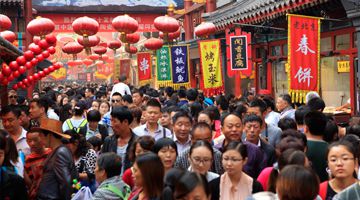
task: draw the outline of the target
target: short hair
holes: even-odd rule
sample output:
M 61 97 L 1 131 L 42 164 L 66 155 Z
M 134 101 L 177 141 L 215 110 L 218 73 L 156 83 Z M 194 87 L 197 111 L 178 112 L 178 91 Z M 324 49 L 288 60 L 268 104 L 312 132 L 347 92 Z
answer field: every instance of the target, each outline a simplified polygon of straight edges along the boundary
M 152 151 L 152 149 L 155 143 L 155 141 L 153 137 L 149 135 L 144 135 L 146 136 L 141 136 L 137 138 L 133 144 L 131 145 L 130 154 L 129 152 L 129 157 L 131 161 L 135 161 L 136 155 L 135 156 L 136 148 L 137 144 L 139 144 L 141 148 L 148 151 Z
M 332 119 L 328 119 L 326 125 L 324 133 L 323 140 L 329 143 L 329 144 L 333 142 L 335 140 L 337 140 L 338 128 L 337 123 Z
M 121 82 L 125 82 L 123 81 L 127 80 L 127 76 L 123 74 L 121 75 L 120 75 L 118 80 Z
M 18 106 L 11 105 L 7 105 L 3 107 L 2 107 L 0 112 L 0 116 L 3 116 L 11 112 L 15 115 L 16 118 L 19 118 L 21 114 L 21 111 Z
M 311 91 L 307 93 L 305 99 L 305 101 L 306 105 L 309 101 L 310 100 L 314 98 L 317 98 L 321 96 L 316 92 L 315 91 Z
M 266 104 L 266 105 L 268 109 L 270 106 L 271 110 L 275 111 L 273 110 L 275 110 L 275 106 L 274 99 L 271 97 L 267 96 L 263 98 L 263 100 Z
M 216 104 L 223 110 L 228 110 L 229 106 L 229 102 L 226 100 L 225 96 L 221 95 L 218 95 L 215 99 Z
M 259 108 L 262 114 L 263 113 L 265 112 L 267 108 L 267 104 L 262 100 L 258 98 L 255 99 L 249 103 L 249 107 L 259 107 Z
M 280 98 L 286 102 L 287 102 L 288 105 L 292 106 L 292 102 L 291 97 L 289 94 L 282 94 L 278 96 L 280 97 L 278 98 Z
M 129 125 L 130 124 L 131 124 L 133 120 L 133 117 L 131 113 L 128 108 L 121 106 L 119 107 L 117 107 L 113 108 L 110 115 L 112 116 L 110 117 L 113 117 L 117 119 L 121 122 L 124 122 L 122 121 L 127 120 Z
M 284 118 L 280 119 L 278 123 L 278 127 L 283 131 L 284 131 L 288 129 L 289 129 L 297 130 L 297 125 L 294 119 L 290 118 Z
M 197 99 L 198 95 L 198 91 L 196 89 L 192 88 L 190 90 L 189 88 L 186 92 L 186 98 L 190 101 L 195 101 Z
M 314 135 L 321 136 L 323 137 L 327 122 L 326 116 L 321 112 L 317 111 L 310 111 L 305 115 L 304 120 L 305 124 L 308 128 L 310 133 Z
M 358 124 L 354 125 L 353 125 L 349 127 L 347 134 L 352 134 L 357 136 L 360 137 L 360 125 L 356 125 Z
M 297 125 L 304 125 L 304 118 L 307 113 L 310 112 L 310 108 L 309 110 L 308 106 L 304 105 L 299 107 L 298 107 L 295 112 L 295 118 Z
M 86 89 L 93 94 L 95 93 L 95 89 L 91 87 L 87 87 Z
M 100 150 L 101 148 L 102 143 L 103 145 L 102 139 L 96 136 L 93 136 L 91 137 L 86 141 L 94 148 L 98 147 Z
M 114 92 L 111 97 L 115 96 L 119 96 L 122 97 L 122 95 L 118 92 Z
M 192 103 L 189 105 L 190 113 L 193 118 L 197 118 L 199 114 L 203 109 L 203 107 L 199 102 L 196 102 Z
M 244 118 L 243 123 L 244 125 L 248 123 L 249 122 L 258 122 L 260 125 L 261 127 L 263 123 L 262 118 L 257 115 L 253 114 L 249 114 L 251 115 L 246 115 Z
M 211 128 L 207 123 L 203 122 L 200 122 L 196 124 L 192 127 L 191 134 L 192 136 L 193 134 L 194 133 L 196 129 L 209 129 L 210 131 L 210 133 L 212 133 L 212 129 Z
M 45 97 L 42 97 L 38 99 L 33 99 L 29 102 L 32 103 L 36 103 L 37 106 L 41 108 L 44 108 L 44 112 L 47 113 L 47 112 L 49 105 L 47 98 L 48 97 L 43 96 Z
M 244 159 L 248 157 L 248 154 L 246 145 L 241 142 L 231 141 L 225 148 L 223 152 L 225 153 L 226 151 L 233 150 L 237 151 L 241 156 L 243 160 Z
M 138 93 L 142 98 L 144 94 L 143 93 L 141 90 L 135 88 L 134 90 L 133 88 L 132 94 Z
M 100 170 L 105 170 L 106 174 L 107 174 L 107 178 L 111 178 L 112 177 L 117 176 L 121 173 L 122 163 L 121 157 L 116 154 L 113 152 L 108 152 L 106 153 L 102 153 L 99 157 L 97 161 L 97 166 L 98 166 Z
M 181 117 L 184 117 L 189 119 L 190 123 L 192 123 L 192 118 L 189 114 L 188 112 L 182 110 L 178 112 L 173 116 L 172 120 L 173 122 L 173 124 L 175 124 L 177 120 Z
M 173 95 L 174 91 L 175 90 L 171 87 L 169 86 L 165 88 L 164 92 L 170 97 Z
M 136 120 L 137 123 L 140 123 L 142 114 L 142 109 L 139 107 L 132 107 L 131 109 L 130 107 L 130 111 L 133 117 L 133 120 Z
M 323 111 L 325 107 L 325 101 L 324 103 L 323 99 L 319 98 L 313 98 L 309 100 L 307 104 L 307 105 L 311 111 L 317 110 L 318 111 Z
M 290 129 L 288 129 L 283 132 L 281 136 L 281 139 L 278 145 L 277 146 L 277 150 L 278 148 L 280 152 L 286 151 L 284 150 L 289 149 L 291 148 L 299 150 L 304 151 L 307 146 L 307 140 L 306 135 L 296 130 Z
M 161 138 L 157 140 L 154 145 L 152 149 L 153 152 L 157 154 L 158 154 L 158 153 L 162 148 L 167 147 L 171 147 L 175 149 L 176 153 L 177 156 L 178 154 L 177 150 L 177 146 L 176 144 L 172 139 L 168 138 Z
M 205 109 L 205 110 L 209 111 L 213 117 L 214 120 L 221 120 L 221 115 L 218 109 L 213 105 L 209 106 Z
M 179 98 L 186 98 L 186 90 L 184 89 L 179 89 L 177 93 L 178 93 Z
M 101 119 L 101 115 L 99 111 L 97 110 L 92 110 L 88 112 L 87 115 L 87 121 L 92 122 L 99 122 Z
M 281 171 L 277 180 L 277 188 L 278 194 L 280 199 L 289 200 L 305 199 L 309 200 L 311 199 L 315 199 L 319 192 L 319 184 L 320 182 L 318 176 L 310 169 L 303 166 L 297 165 L 288 165 Z
M 233 113 L 229 113 L 224 116 L 221 120 L 221 126 L 224 126 L 224 123 L 227 117 L 230 117 L 228 116 L 233 115 L 239 118 L 240 118 L 241 122 L 242 120 L 241 116 L 240 116 L 235 112 L 231 112 Z
M 146 109 L 148 107 L 158 107 L 161 111 L 161 106 L 160 102 L 156 99 L 155 98 L 151 98 L 147 103 L 146 105 Z
M 133 102 L 132 96 L 127 94 L 123 96 L 122 95 L 122 100 L 130 104 L 134 103 Z

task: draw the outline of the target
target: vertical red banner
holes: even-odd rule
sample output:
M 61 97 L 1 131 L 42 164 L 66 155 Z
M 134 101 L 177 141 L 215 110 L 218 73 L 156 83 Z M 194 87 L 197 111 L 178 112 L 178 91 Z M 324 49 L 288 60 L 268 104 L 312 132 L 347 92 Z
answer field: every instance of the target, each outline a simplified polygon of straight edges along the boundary
M 151 53 L 138 53 L 137 56 L 138 75 L 139 81 L 151 80 L 151 72 L 152 66 Z
M 319 72 L 320 50 L 320 18 L 294 15 L 288 15 L 288 69 L 289 91 L 290 96 L 291 94 L 293 102 L 304 102 L 305 97 L 307 92 L 312 91 L 319 91 Z
M 126 75 L 126 77 L 129 77 L 130 70 L 131 60 L 129 59 L 120 59 L 120 75 Z

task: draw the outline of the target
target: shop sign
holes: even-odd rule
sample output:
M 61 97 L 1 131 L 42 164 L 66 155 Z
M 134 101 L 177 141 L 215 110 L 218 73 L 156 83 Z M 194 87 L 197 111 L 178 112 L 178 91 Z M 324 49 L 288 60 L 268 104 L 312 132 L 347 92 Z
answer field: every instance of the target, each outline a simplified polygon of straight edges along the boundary
M 247 39 L 245 35 L 243 36 L 231 36 L 230 39 L 230 49 L 231 69 L 234 70 L 247 70 L 248 68 L 248 64 L 247 59 L 248 61 L 247 46 Z
M 350 72 L 350 61 L 338 61 L 337 64 L 338 71 L 339 73 Z

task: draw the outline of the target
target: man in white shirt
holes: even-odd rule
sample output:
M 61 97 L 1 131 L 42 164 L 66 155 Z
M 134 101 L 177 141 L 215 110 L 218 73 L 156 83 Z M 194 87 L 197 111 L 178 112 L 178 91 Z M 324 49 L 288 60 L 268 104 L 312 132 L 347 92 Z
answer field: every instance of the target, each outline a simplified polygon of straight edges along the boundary
M 21 114 L 21 110 L 13 105 L 10 105 L 8 106 L 3 107 L 0 113 L 1 118 L 4 128 L 9 134 L 9 135 L 14 141 L 16 145 L 18 151 L 22 151 L 27 156 L 30 152 L 30 148 L 26 141 L 26 130 L 21 127 L 19 118 Z
M 127 85 L 128 83 L 127 77 L 125 75 L 121 75 L 119 78 L 119 83 L 115 84 L 112 89 L 111 94 L 110 96 L 112 97 L 115 92 L 117 92 L 121 94 L 123 97 L 126 94 L 131 95 L 131 92 L 129 86 Z

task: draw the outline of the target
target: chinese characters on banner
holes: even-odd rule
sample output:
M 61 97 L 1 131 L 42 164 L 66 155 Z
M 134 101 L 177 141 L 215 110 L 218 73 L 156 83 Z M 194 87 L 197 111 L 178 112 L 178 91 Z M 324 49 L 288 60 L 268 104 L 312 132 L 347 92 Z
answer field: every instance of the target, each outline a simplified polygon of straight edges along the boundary
M 168 46 L 163 46 L 162 48 L 157 50 L 156 52 L 157 58 L 157 63 L 156 61 L 157 67 L 157 83 L 158 87 L 171 86 L 172 84 L 171 69 L 170 49 Z
M 177 45 L 175 46 L 171 46 L 170 50 L 171 52 L 171 58 L 172 74 L 172 78 L 175 90 L 181 86 L 189 87 L 190 86 L 189 79 L 189 65 L 188 46 L 186 45 Z
M 120 75 L 126 75 L 126 77 L 129 77 L 130 73 L 129 75 L 130 71 L 131 61 L 130 59 L 120 59 Z
M 305 97 L 308 91 L 319 91 L 319 76 L 320 46 L 320 18 L 311 17 L 295 15 L 288 15 L 288 68 L 289 92 L 294 102 L 305 102 Z
M 151 81 L 152 73 L 152 64 L 151 53 L 137 53 L 137 57 L 138 75 L 140 85 L 143 85 L 148 83 Z
M 203 77 L 204 84 L 204 94 L 208 95 L 212 95 L 217 94 L 223 91 L 223 85 L 221 64 L 220 55 L 221 57 L 220 46 L 220 40 L 208 40 L 204 41 L 199 41 L 200 60 Z
M 230 51 L 231 69 L 234 70 L 244 70 L 248 69 L 248 64 L 247 59 L 248 61 L 247 48 L 247 39 L 245 35 L 243 36 L 231 36 L 230 39 Z

